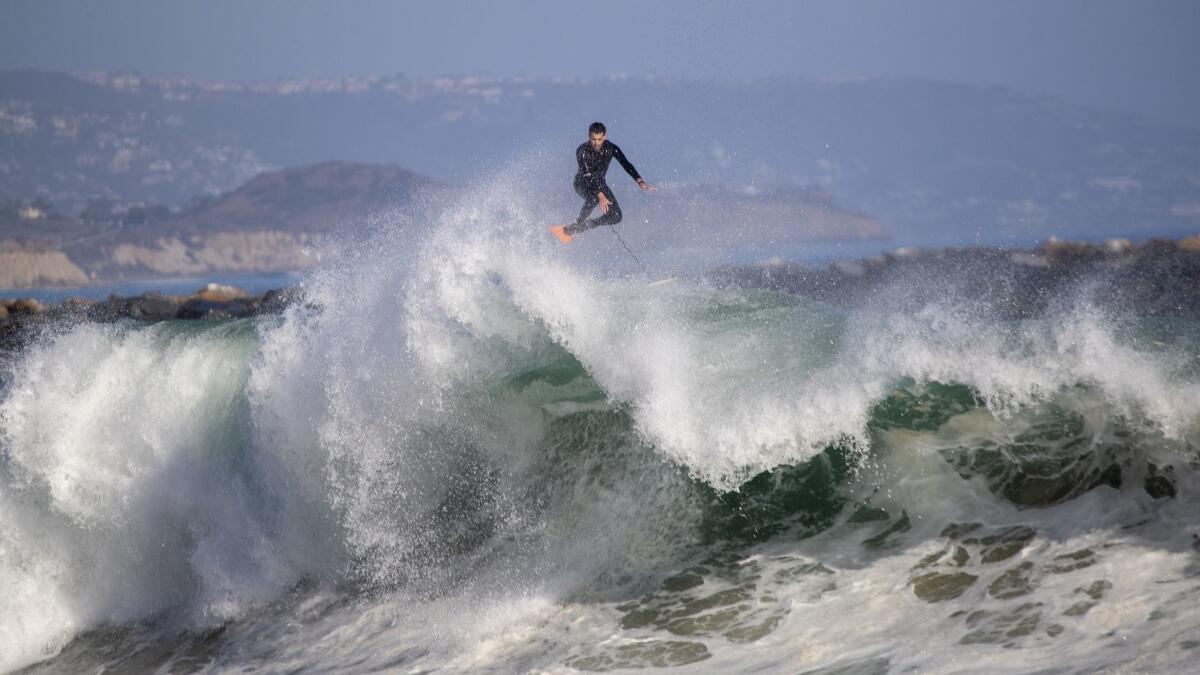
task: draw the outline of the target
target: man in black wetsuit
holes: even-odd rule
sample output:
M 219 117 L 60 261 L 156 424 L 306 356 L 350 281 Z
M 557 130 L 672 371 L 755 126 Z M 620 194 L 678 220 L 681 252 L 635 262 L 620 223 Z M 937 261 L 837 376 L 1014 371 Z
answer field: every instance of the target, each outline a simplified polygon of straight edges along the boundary
M 606 128 L 601 122 L 595 122 L 589 126 L 589 140 L 578 147 L 576 151 L 578 170 L 574 178 L 574 190 L 585 200 L 577 219 L 573 224 L 556 226 L 549 228 L 562 243 L 568 243 L 575 234 L 597 226 L 616 224 L 622 220 L 622 212 L 611 189 L 606 183 L 605 176 L 611 160 L 615 158 L 644 191 L 654 191 L 658 189 L 643 180 L 618 146 L 606 139 Z M 602 216 L 588 220 L 589 214 L 599 204 Z

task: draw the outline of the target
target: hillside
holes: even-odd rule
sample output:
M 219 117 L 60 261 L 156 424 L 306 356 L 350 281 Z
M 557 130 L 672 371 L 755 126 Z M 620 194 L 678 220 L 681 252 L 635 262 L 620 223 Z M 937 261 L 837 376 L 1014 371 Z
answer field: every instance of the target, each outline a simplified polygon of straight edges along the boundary
M 8 219 L 4 229 L 7 242 L 0 252 L 0 278 L 0 287 L 74 284 L 132 278 L 184 276 L 218 272 L 267 272 L 304 269 L 315 261 L 311 247 L 325 236 L 351 242 L 361 229 L 361 222 L 375 211 L 409 206 L 424 192 L 434 193 L 445 188 L 431 179 L 397 167 L 340 162 L 325 162 L 311 166 L 266 172 L 227 194 L 197 202 L 180 212 L 167 212 L 160 219 L 132 224 L 120 221 L 87 224 L 60 216 L 25 221 Z
M 397 167 L 345 162 L 329 161 L 305 167 L 265 172 L 218 199 L 203 202 L 188 209 L 166 223 L 166 227 L 183 232 L 209 232 L 215 230 L 292 230 L 312 233 L 332 230 L 341 222 L 359 218 L 372 211 L 390 205 L 408 203 L 421 191 L 435 189 L 437 184 L 429 178 Z
M 42 198 L 69 213 L 78 214 L 90 199 L 108 199 L 124 202 L 148 202 L 184 204 L 196 194 L 215 194 L 228 190 L 273 166 L 237 139 L 200 129 L 190 123 L 190 106 L 165 96 L 136 95 L 96 85 L 66 74 L 23 71 L 0 71 L 0 198 Z

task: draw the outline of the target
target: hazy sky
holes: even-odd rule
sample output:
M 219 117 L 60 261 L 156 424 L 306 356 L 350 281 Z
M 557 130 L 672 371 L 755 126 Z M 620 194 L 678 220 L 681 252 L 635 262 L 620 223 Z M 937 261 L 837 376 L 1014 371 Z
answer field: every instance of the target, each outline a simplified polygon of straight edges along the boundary
M 1200 127 L 1200 0 L 836 0 L 817 2 L 683 2 L 659 0 L 584 2 L 549 0 L 533 2 L 388 2 L 359 0 L 352 2 L 216 0 L 176 1 L 152 0 L 0 0 L 0 68 L 28 67 L 59 70 L 137 70 L 144 73 L 192 75 L 210 79 L 259 80 L 279 77 L 403 73 L 410 76 L 473 74 L 510 75 L 558 75 L 647 74 L 742 79 L 782 75 L 829 76 L 879 75 L 924 77 L 981 84 L 998 84 L 1059 95 L 1071 100 L 1139 112 L 1178 123 Z

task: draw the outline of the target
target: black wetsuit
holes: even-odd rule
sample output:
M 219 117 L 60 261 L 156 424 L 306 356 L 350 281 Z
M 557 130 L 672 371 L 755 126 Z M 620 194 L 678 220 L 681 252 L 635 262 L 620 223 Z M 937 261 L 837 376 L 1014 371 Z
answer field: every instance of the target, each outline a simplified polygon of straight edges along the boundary
M 593 149 L 590 142 L 581 143 L 576 152 L 578 171 L 574 178 L 574 189 L 585 200 L 576 222 L 565 227 L 565 232 L 572 235 L 597 226 L 615 224 L 621 221 L 622 215 L 619 205 L 611 189 L 607 184 L 605 178 L 608 167 L 612 159 L 616 159 L 635 181 L 641 182 L 641 177 L 617 145 L 605 139 L 599 150 Z M 592 210 L 599 204 L 598 194 L 603 192 L 610 202 L 608 212 L 594 219 L 587 219 Z

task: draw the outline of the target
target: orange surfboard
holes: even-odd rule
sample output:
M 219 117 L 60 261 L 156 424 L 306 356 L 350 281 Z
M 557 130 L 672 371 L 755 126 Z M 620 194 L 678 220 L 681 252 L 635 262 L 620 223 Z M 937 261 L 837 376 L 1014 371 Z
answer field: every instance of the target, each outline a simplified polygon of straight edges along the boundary
M 565 230 L 566 225 L 555 225 L 547 229 L 556 236 L 561 243 L 566 244 L 572 240 L 573 236 L 566 233 Z

